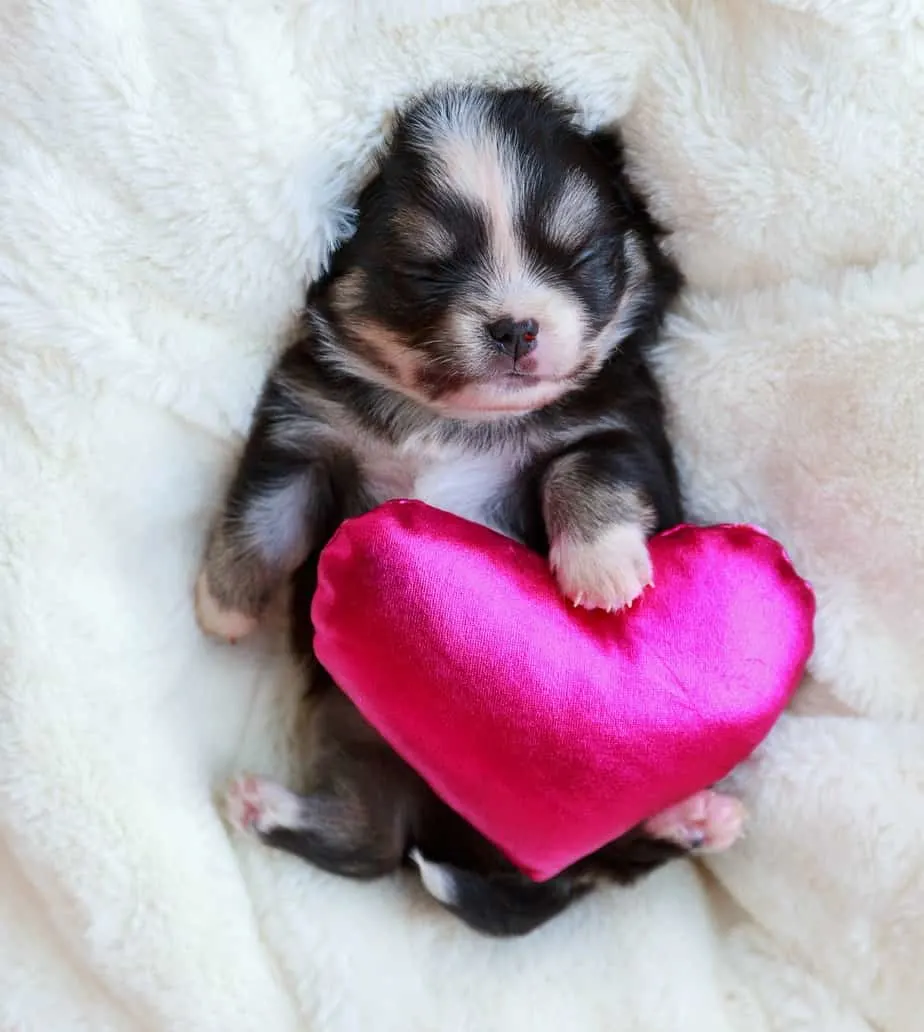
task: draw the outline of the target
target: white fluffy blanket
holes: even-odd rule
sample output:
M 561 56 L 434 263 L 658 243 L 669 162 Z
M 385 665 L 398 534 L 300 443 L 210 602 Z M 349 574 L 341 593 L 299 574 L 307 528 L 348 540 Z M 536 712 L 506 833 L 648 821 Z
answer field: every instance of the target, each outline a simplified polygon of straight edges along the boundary
M 0 7 L 0 657 L 0 1029 L 21 1032 L 280 1032 L 629 1030 L 675 1032 L 917 1032 L 924 998 L 924 705 L 923 563 L 924 333 L 924 34 L 913 2 L 540 0 L 491 8 L 457 0 L 452 18 L 428 22 L 412 0 L 392 0 L 383 25 L 370 19 L 376 0 L 6 0 Z M 496 944 L 472 935 L 399 880 L 357 887 L 228 835 L 213 804 L 214 788 L 242 766 L 284 775 L 293 755 L 296 693 L 278 634 L 233 651 L 200 638 L 189 596 L 205 522 L 234 455 L 278 334 L 342 218 L 342 205 L 395 100 L 438 77 L 543 75 L 576 97 L 592 120 L 624 118 L 635 166 L 674 237 L 692 287 L 662 355 L 688 495 L 696 518 L 757 520 L 783 539 L 819 594 L 818 651 L 800 701 L 738 780 L 754 812 L 748 841 L 708 869 L 677 863 L 633 889 L 599 894 L 526 941 Z

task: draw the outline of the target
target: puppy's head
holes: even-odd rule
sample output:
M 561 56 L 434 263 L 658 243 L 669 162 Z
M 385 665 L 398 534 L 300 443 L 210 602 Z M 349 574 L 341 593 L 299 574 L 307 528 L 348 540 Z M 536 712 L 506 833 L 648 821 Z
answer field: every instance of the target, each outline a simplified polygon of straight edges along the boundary
M 330 279 L 332 307 L 341 331 L 341 362 L 354 373 L 400 391 L 444 415 L 473 420 L 525 413 L 549 404 L 594 376 L 614 348 L 674 292 L 676 276 L 657 244 L 657 231 L 624 180 L 618 140 L 581 131 L 571 112 L 539 88 L 499 89 L 463 87 L 440 90 L 420 98 L 400 115 L 375 177 L 359 197 L 356 233 L 334 258 Z

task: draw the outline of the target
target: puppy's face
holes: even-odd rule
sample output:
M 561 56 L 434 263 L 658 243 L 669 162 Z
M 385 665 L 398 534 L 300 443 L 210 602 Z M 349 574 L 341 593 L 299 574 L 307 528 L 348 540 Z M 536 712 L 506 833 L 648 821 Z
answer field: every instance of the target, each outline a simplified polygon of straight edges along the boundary
M 417 102 L 401 116 L 377 175 L 360 198 L 356 233 L 336 257 L 333 266 L 333 306 L 343 333 L 343 363 L 359 375 L 400 391 L 444 415 L 474 419 L 525 413 L 549 404 L 591 377 L 629 331 L 651 296 L 652 272 L 643 239 L 629 225 L 611 169 L 565 110 L 537 90 L 495 91 L 469 87 L 438 92 Z

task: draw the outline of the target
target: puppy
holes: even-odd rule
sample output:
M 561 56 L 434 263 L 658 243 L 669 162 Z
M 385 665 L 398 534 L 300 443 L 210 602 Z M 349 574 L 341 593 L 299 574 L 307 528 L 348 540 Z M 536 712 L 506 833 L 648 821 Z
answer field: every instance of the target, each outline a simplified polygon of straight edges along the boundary
M 625 175 L 619 136 L 580 129 L 572 111 L 542 88 L 495 89 L 467 86 L 440 89 L 420 97 L 401 113 L 374 177 L 359 196 L 355 234 L 337 250 L 324 277 L 311 288 L 294 337 L 275 366 L 260 399 L 242 458 L 210 536 L 197 589 L 197 615 L 204 630 L 232 642 L 253 629 L 275 593 L 294 577 L 294 628 L 306 628 L 318 554 L 342 520 L 396 497 L 413 497 L 483 523 L 547 555 L 562 592 L 577 606 L 613 610 L 632 604 L 652 579 L 646 538 L 681 521 L 678 487 L 659 394 L 645 359 L 681 276 L 661 247 L 661 234 Z M 370 879 L 415 864 L 429 893 L 478 931 L 499 935 L 522 934 L 545 922 L 603 877 L 625 882 L 690 849 L 726 847 L 740 833 L 743 811 L 735 799 L 705 791 L 648 822 L 551 881 L 533 884 L 449 808 L 385 744 L 313 660 L 310 643 L 295 633 L 295 647 L 304 660 L 320 743 L 309 790 L 301 796 L 261 779 L 242 777 L 229 789 L 230 818 L 268 843 L 341 875 Z

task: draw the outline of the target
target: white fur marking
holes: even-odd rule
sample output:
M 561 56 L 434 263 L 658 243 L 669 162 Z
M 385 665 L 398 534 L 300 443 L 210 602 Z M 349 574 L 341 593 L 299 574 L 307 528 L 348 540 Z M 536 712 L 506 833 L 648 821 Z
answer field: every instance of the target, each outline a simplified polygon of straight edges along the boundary
M 444 905 L 453 906 L 457 904 L 458 898 L 455 882 L 450 872 L 440 865 L 426 860 L 416 848 L 410 852 L 410 857 L 417 867 L 424 887 L 431 896 Z
M 275 490 L 254 496 L 249 502 L 242 520 L 242 529 L 252 548 L 269 562 L 285 563 L 293 555 L 305 548 L 306 520 L 306 508 L 309 503 L 310 483 L 308 477 L 295 477 L 283 486 Z
M 517 473 L 520 463 L 515 453 L 501 451 L 484 454 L 473 453 L 457 446 L 446 446 L 427 439 L 425 435 L 415 434 L 410 437 L 396 450 L 371 438 L 364 438 L 358 444 L 363 476 L 377 504 L 396 498 L 413 498 L 494 529 L 504 530 L 492 522 L 492 505 Z
M 514 226 L 522 201 L 516 157 L 509 145 L 487 122 L 484 102 L 480 98 L 466 97 L 453 97 L 434 115 L 429 127 L 431 134 L 431 152 L 442 186 L 486 211 L 492 232 L 492 256 L 501 270 L 511 277 L 518 274 L 521 262 Z
M 461 453 L 456 456 L 448 455 L 438 458 L 418 475 L 414 487 L 414 497 L 429 504 L 486 526 L 492 526 L 491 502 L 498 498 L 503 488 L 509 484 L 516 467 L 510 457 L 503 454 L 473 455 Z
M 632 604 L 652 581 L 652 571 L 645 530 L 640 524 L 616 524 L 591 543 L 562 536 L 554 541 L 550 550 L 550 564 L 563 594 L 577 606 L 589 609 L 617 610 Z
M 274 782 L 250 775 L 243 775 L 233 780 L 226 790 L 225 809 L 229 822 L 239 830 L 267 833 L 277 828 L 296 829 L 304 826 L 301 801 L 296 794 Z

